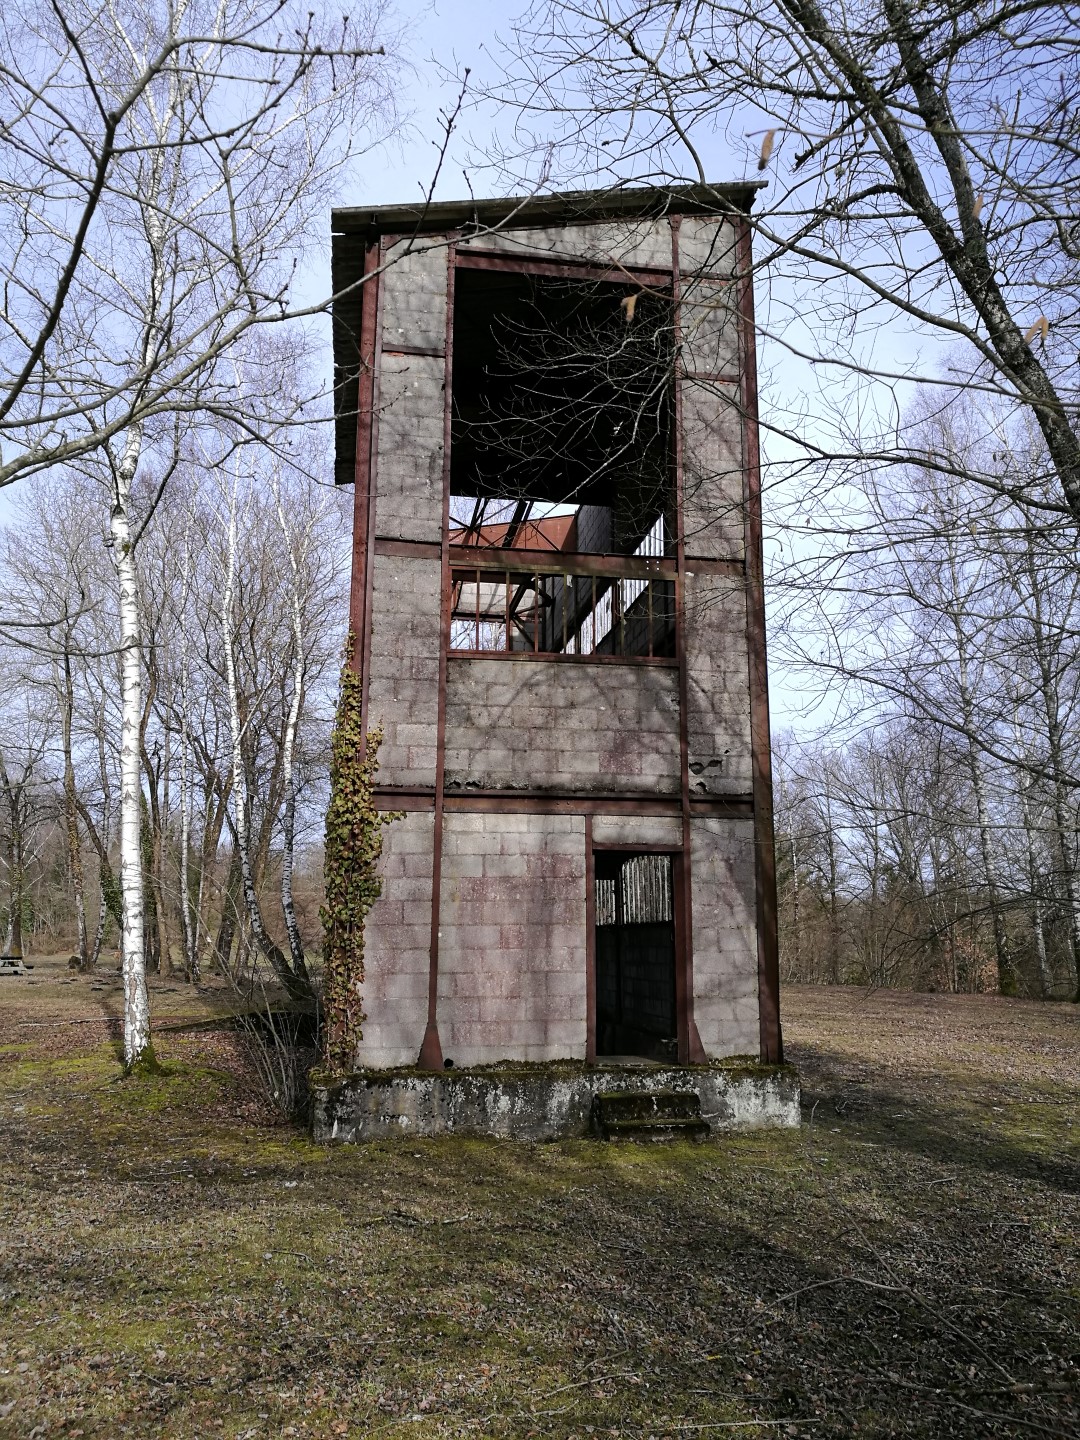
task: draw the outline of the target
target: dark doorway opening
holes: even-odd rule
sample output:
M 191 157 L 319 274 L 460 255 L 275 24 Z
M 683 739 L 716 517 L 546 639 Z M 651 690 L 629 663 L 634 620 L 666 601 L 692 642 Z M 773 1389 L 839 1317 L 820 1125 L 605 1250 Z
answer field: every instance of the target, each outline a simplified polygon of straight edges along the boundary
M 633 1056 L 662 1061 L 677 1060 L 675 969 L 676 955 L 672 856 L 665 853 L 634 853 L 599 851 L 594 854 L 595 904 L 596 1046 L 597 1056 Z

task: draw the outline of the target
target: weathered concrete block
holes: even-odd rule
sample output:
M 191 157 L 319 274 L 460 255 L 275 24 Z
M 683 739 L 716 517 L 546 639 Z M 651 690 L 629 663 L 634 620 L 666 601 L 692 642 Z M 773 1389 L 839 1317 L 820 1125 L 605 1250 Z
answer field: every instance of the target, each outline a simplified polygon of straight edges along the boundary
M 707 276 L 691 277 L 684 286 L 679 310 L 681 355 L 683 369 L 685 374 L 738 379 L 740 359 L 736 290 L 730 283 Z
M 451 1134 L 535 1141 L 589 1136 L 595 1097 L 601 1093 L 647 1093 L 661 1089 L 695 1093 L 713 1138 L 738 1129 L 797 1128 L 801 1120 L 798 1076 L 788 1067 L 764 1067 L 751 1064 L 639 1069 L 558 1063 L 458 1069 L 438 1074 L 406 1070 L 396 1072 L 362 1071 L 335 1082 L 318 1081 L 313 1085 L 312 1128 L 316 1140 L 359 1141 Z M 547 1041 L 533 1047 L 543 1051 Z
M 431 245 L 422 241 L 403 241 L 389 248 L 387 258 L 391 263 L 381 278 L 380 293 L 383 351 L 393 351 L 397 346 L 442 350 L 445 344 L 448 252 L 444 244 Z
M 687 276 L 703 273 L 713 276 L 727 277 L 734 273 L 736 260 L 736 234 L 733 220 L 726 218 L 687 215 L 681 218 L 679 232 L 680 271 Z
M 691 823 L 694 1016 L 703 1045 L 711 1057 L 757 1052 L 757 947 L 756 902 L 753 873 L 753 821 L 695 818 Z M 752 1034 L 752 1044 L 746 1045 L 746 1035 Z
M 652 793 L 678 793 L 678 687 L 676 671 L 658 667 L 627 667 L 612 674 L 607 667 L 578 665 L 540 666 L 531 661 L 456 658 L 449 668 L 447 695 L 447 782 L 460 789 L 472 783 L 494 788 L 564 789 L 594 785 L 611 793 L 645 790 Z M 588 746 L 569 745 L 552 717 L 564 708 L 573 714 L 593 717 Z M 501 739 L 510 727 L 531 737 L 529 748 L 511 749 Z M 633 727 L 627 724 L 611 701 L 616 693 L 624 703 L 632 703 Z M 550 730 L 554 741 L 549 748 L 538 738 Z
M 743 447 L 743 425 L 736 388 L 713 381 L 699 381 L 689 378 L 681 382 L 685 548 L 687 557 L 742 560 L 745 549 L 745 477 Z
M 445 362 L 435 357 L 386 355 L 382 358 L 378 418 L 379 423 L 375 513 L 375 532 L 378 537 L 436 541 L 441 538 Z
M 689 760 L 691 792 L 704 795 L 749 794 L 753 783 L 751 758 L 749 673 L 746 646 L 746 594 L 740 583 L 715 576 L 690 573 L 686 580 Z
M 521 996 L 545 994 L 548 974 L 570 967 L 577 972 L 577 1002 L 581 1032 L 580 1053 L 584 1054 L 585 974 L 585 875 L 583 817 L 496 814 L 479 816 L 450 812 L 444 818 L 444 902 L 440 928 L 440 974 L 439 1019 L 443 1050 L 463 1064 L 483 1063 L 483 1058 L 522 1053 L 522 1047 L 551 1045 L 522 1002 Z M 460 973 L 478 974 L 479 1015 L 462 1003 L 467 993 L 448 978 Z M 479 860 L 481 875 L 461 874 L 461 866 L 472 869 Z
M 461 248 L 474 248 L 524 257 L 529 256 L 550 260 L 586 260 L 599 266 L 634 265 L 670 270 L 672 266 L 672 243 L 670 222 L 666 217 L 653 219 L 631 220 L 518 229 L 510 228 L 495 233 L 466 238 L 460 242 Z

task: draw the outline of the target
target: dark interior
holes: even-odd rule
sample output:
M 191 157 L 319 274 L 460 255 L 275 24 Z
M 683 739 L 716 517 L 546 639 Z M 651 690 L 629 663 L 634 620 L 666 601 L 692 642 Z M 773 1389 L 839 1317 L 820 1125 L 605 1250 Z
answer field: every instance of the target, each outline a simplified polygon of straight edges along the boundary
M 673 373 L 673 308 L 670 294 L 642 290 L 637 284 L 461 269 L 455 279 L 451 483 L 456 518 L 470 519 L 469 498 L 477 501 L 474 529 L 494 518 L 508 520 L 507 501 L 523 504 L 516 525 L 524 523 L 529 502 L 541 513 L 552 505 L 582 507 L 580 544 L 593 550 L 632 555 L 651 537 L 648 553 L 673 551 L 671 378 Z
M 672 861 L 671 855 L 597 851 L 594 856 L 595 876 L 596 1047 L 598 1056 L 633 1056 L 661 1061 L 674 1061 L 677 1057 L 675 986 L 675 942 Z

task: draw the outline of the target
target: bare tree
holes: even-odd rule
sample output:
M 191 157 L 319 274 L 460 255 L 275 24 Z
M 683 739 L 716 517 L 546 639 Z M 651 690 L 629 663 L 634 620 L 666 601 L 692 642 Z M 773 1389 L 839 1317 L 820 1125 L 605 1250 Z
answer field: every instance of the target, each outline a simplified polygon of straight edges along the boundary
M 48 794 L 47 754 L 48 744 L 48 717 L 40 714 L 24 695 L 9 700 L 4 721 L 4 741 L 0 748 L 0 800 L 4 833 L 3 862 L 7 883 L 7 921 L 3 952 L 5 957 L 21 960 L 23 956 L 23 923 L 27 874 L 35 839 L 39 835 Z
M 708 167 L 734 154 L 769 177 L 769 189 L 752 222 L 758 238 L 757 263 L 768 277 L 762 326 L 790 357 L 814 363 L 805 386 L 792 385 L 792 365 L 783 367 L 784 386 L 766 386 L 765 424 L 799 440 L 804 457 L 834 485 L 846 466 L 910 459 L 910 447 L 895 426 L 895 391 L 903 382 L 935 379 L 948 359 L 948 384 L 975 386 L 1034 416 L 1044 444 L 1043 478 L 1056 481 L 1055 503 L 1080 520 L 1080 443 L 1076 431 L 1078 294 L 1076 110 L 1080 89 L 1074 6 L 1061 0 L 987 6 L 979 0 L 883 0 L 855 9 L 828 0 L 706 0 L 689 8 L 673 0 L 538 0 L 517 24 L 509 48 L 507 80 L 496 91 L 521 116 L 517 131 L 494 160 L 516 174 L 536 162 L 616 182 L 708 181 Z M 935 337 L 954 347 L 936 366 L 924 354 Z
M 180 5 L 95 8 L 72 0 L 52 7 L 15 7 L 4 19 L 16 61 L 0 73 L 0 121 L 11 163 L 0 187 L 5 216 L 6 331 L 1 333 L 0 482 L 83 458 L 105 483 L 118 600 L 122 706 L 120 757 L 120 855 L 125 973 L 125 1058 L 132 1066 L 149 1047 L 149 1017 L 143 973 L 144 903 L 140 846 L 143 701 L 137 546 L 158 493 L 184 455 L 193 426 L 208 415 L 231 430 L 234 445 L 271 437 L 286 420 L 272 345 L 252 345 L 246 337 L 295 313 L 289 290 L 316 208 L 342 164 L 384 124 L 390 100 L 376 32 L 384 17 L 367 6 L 338 29 L 275 0 L 183 0 Z M 158 482 L 139 512 L 137 479 L 149 462 Z M 242 404 L 237 404 L 236 365 L 240 346 L 245 373 Z

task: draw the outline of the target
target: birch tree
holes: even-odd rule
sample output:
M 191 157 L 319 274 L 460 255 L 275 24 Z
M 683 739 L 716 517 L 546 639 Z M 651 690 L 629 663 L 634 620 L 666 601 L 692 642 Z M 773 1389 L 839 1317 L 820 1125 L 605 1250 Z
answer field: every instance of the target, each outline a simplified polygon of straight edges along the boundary
M 7 141 L 0 199 L 7 212 L 1 260 L 9 302 L 0 336 L 0 484 L 66 462 L 85 461 L 105 485 L 119 616 L 122 708 L 119 787 L 125 988 L 125 1061 L 132 1067 L 150 1046 L 143 957 L 144 904 L 140 850 L 141 641 L 136 553 L 155 495 L 141 514 L 132 506 L 142 468 L 152 462 L 162 486 L 181 460 L 192 429 L 208 415 L 231 430 L 234 445 L 271 440 L 286 422 L 272 345 L 251 345 L 255 331 L 310 312 L 292 303 L 291 285 L 316 212 L 341 166 L 384 125 L 391 100 L 377 32 L 384 19 L 376 4 L 337 25 L 274 0 L 198 0 L 99 8 L 69 0 L 50 8 L 16 4 L 4 17 L 12 62 L 0 72 L 0 131 Z M 249 362 L 242 406 L 234 388 L 235 351 L 243 344 Z

